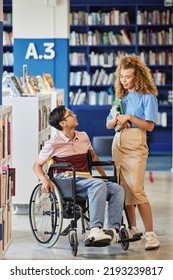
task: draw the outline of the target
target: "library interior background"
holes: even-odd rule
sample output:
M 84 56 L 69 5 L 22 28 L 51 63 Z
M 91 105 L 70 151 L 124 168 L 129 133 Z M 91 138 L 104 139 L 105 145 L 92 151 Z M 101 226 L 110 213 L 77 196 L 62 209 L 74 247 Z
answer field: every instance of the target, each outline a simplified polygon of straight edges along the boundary
M 170 249 L 173 245 L 173 229 L 172 150 L 172 105 L 173 101 L 172 78 L 172 25 L 173 21 L 172 0 L 127 0 L 123 1 L 113 0 L 94 0 L 49 0 L 45 1 L 39 0 L 0 0 L 0 259 L 73 259 L 75 254 L 77 259 L 173 259 L 173 253 Z M 121 244 L 97 248 L 84 246 L 84 237 L 80 230 L 82 225 L 78 224 L 78 247 L 75 246 L 75 235 L 71 237 L 71 247 L 66 236 L 61 236 L 55 244 L 49 248 L 38 242 L 32 232 L 29 217 L 29 208 L 30 198 L 33 190 L 38 183 L 38 179 L 32 169 L 33 164 L 40 150 L 44 144 L 57 131 L 49 126 L 48 121 L 49 112 L 58 105 L 65 105 L 77 115 L 79 123 L 77 130 L 86 131 L 97 154 L 101 160 L 112 160 L 111 147 L 114 135 L 114 130 L 107 129 L 105 123 L 114 99 L 114 87 L 116 66 L 120 58 L 132 54 L 139 55 L 150 69 L 159 93 L 158 98 L 159 107 L 157 115 L 157 122 L 153 131 L 147 134 L 149 153 L 147 164 L 145 180 L 145 187 L 152 206 L 155 231 L 159 237 L 161 245 L 157 250 L 146 252 L 143 247 L 143 239 L 130 243 L 128 249 L 124 250 Z M 144 231 L 141 219 L 137 216 L 139 228 Z M 69 222 L 64 219 L 64 225 Z M 111 169 L 107 168 L 108 174 Z

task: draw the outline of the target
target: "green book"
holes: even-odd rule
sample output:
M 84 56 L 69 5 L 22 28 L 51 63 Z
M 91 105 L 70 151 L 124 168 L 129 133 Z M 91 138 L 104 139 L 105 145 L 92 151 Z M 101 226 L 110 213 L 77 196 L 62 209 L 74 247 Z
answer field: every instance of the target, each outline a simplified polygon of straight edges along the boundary
M 117 115 L 125 113 L 123 112 L 123 108 L 122 103 L 120 98 L 115 98 L 113 102 L 112 108 L 111 109 L 111 113 L 114 118 L 116 118 Z M 117 132 L 119 132 L 122 128 L 120 125 L 116 125 L 115 130 Z
M 124 114 L 122 103 L 120 98 L 115 98 L 113 102 L 112 108 L 113 107 L 115 106 L 120 113 L 120 114 Z

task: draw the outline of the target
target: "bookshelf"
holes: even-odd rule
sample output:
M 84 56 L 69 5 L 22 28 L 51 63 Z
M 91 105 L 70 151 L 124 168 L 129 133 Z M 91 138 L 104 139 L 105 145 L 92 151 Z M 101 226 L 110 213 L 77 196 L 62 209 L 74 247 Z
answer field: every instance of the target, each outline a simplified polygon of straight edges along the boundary
M 48 124 L 48 115 L 51 109 L 51 94 L 48 93 L 44 94 L 39 94 L 35 96 L 25 97 L 19 97 L 3 96 L 3 104 L 10 105 L 13 107 L 13 114 L 12 137 L 12 152 L 13 164 L 16 168 L 16 194 L 13 200 L 13 213 L 18 213 L 24 209 L 25 211 L 29 203 L 29 198 L 34 187 L 38 182 L 38 178 L 34 173 L 32 168 L 34 161 L 35 161 L 40 149 L 46 140 L 50 139 L 51 133 L 51 128 Z
M 11 166 L 12 162 L 11 153 L 11 135 L 12 113 L 12 107 L 10 106 L 0 106 L 0 160 L 0 194 L 1 192 L 0 199 L 0 259 L 2 259 L 9 245 L 11 240 L 12 222 L 11 223 L 12 217 L 12 201 L 10 189 L 10 184 L 7 185 L 7 179 L 6 174 L 3 173 L 3 169 L 6 169 L 7 166 Z
M 12 72 L 13 72 L 13 65 L 14 61 L 13 52 L 13 47 L 12 28 L 12 1 L 6 0 L 5 0 L 3 4 L 3 71 Z
M 172 7 L 163 5 L 163 1 L 139 1 L 128 1 L 121 3 L 118 1 L 107 1 L 106 4 L 101 1 L 96 1 L 94 5 L 91 1 L 78 1 L 72 0 L 70 6 L 70 46 L 69 50 L 70 66 L 70 86 L 69 103 L 74 112 L 78 115 L 79 123 L 79 129 L 86 130 L 92 140 L 94 136 L 106 136 L 113 135 L 115 131 L 107 130 L 105 124 L 107 115 L 111 106 L 114 93 L 113 85 L 114 83 L 114 74 L 119 57 L 123 55 L 132 54 L 140 55 L 151 70 L 159 92 L 159 106 L 158 123 L 153 132 L 149 134 L 149 141 L 150 153 L 154 152 L 164 151 L 168 153 L 172 151 L 172 91 L 172 26 L 171 19 Z M 85 98 L 82 99 L 82 103 L 76 101 L 75 97 L 85 93 Z M 91 119 L 91 110 L 94 114 L 94 118 Z M 98 115 L 98 121 L 96 121 L 96 115 Z M 103 115 L 99 117 L 101 111 Z M 92 119 L 89 122 L 85 120 Z M 95 128 L 96 122 L 98 127 Z

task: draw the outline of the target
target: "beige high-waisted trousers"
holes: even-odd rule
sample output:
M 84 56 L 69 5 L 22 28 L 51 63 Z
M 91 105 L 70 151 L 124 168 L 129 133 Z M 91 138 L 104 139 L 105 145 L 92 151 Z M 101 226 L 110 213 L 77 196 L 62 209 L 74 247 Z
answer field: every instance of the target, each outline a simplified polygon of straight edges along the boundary
M 148 202 L 147 196 L 144 190 L 144 179 L 146 167 L 146 162 L 148 155 L 148 148 L 146 140 L 146 131 L 138 128 L 127 128 L 129 129 L 124 129 L 119 132 L 116 132 L 112 145 L 112 155 L 116 165 L 117 171 L 117 175 L 119 184 L 125 189 L 125 205 L 133 205 L 142 204 Z

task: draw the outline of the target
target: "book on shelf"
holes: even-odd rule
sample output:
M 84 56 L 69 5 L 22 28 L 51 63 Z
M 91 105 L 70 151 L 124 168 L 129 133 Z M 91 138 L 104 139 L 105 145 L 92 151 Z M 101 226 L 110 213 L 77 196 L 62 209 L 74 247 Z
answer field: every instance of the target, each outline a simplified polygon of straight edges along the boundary
M 4 207 L 6 204 L 8 198 L 9 190 L 9 167 L 7 166 L 2 166 L 1 182 L 1 186 L 0 199 L 0 207 Z
M 89 96 L 88 101 L 89 105 L 97 105 L 97 93 L 95 91 L 91 90 L 89 92 Z
M 15 196 L 16 192 L 16 169 L 11 167 L 9 167 L 9 197 L 11 196 Z
M 80 87 L 77 92 L 75 94 L 73 101 L 73 105 L 77 105 L 78 100 L 80 95 L 82 91 Z
M 42 76 L 41 75 L 37 75 L 36 78 L 38 82 L 38 85 L 40 89 L 40 91 L 48 91 L 48 88 L 44 81 Z
M 44 81 L 47 86 L 51 91 L 51 89 L 54 90 L 55 89 L 55 85 L 52 77 L 50 73 L 43 73 L 45 72 L 42 73 L 43 79 Z
M 36 94 L 40 92 L 40 88 L 39 87 L 37 78 L 33 75 L 29 75 L 28 77 L 27 75 L 28 86 L 31 94 Z
M 23 96 L 21 95 L 25 94 L 25 92 L 19 79 L 16 75 L 10 75 L 8 76 L 7 77 L 7 82 L 12 91 L 14 96 Z
M 28 83 L 28 79 L 27 76 L 28 78 L 27 70 L 27 66 L 25 63 L 23 66 L 23 76 L 21 77 L 20 78 L 21 81 L 25 92 L 26 94 L 30 94 L 30 91 Z
M 126 29 L 124 28 L 123 27 L 120 31 L 122 35 L 125 45 L 131 45 L 131 40 L 130 42 L 129 36 Z
M 12 46 L 13 44 L 13 37 L 12 32 L 3 31 L 3 46 Z
M 81 105 L 85 103 L 86 93 L 87 92 L 81 92 L 77 101 L 77 104 L 75 105 Z
M 0 138 L 1 154 L 1 158 L 4 158 L 11 154 L 11 122 L 9 117 L 7 115 L 6 117 L 2 116 L 1 120 L 0 118 L 1 123 Z
M 9 24 L 7 25 L 12 25 L 12 13 L 3 13 L 3 24 L 7 24 L 5 25 Z
M 2 150 L 2 158 L 5 158 L 6 154 L 6 118 L 4 117 L 2 117 L 1 124 L 2 124 L 2 128 L 0 134 L 1 132 L 1 141 L 0 141 L 2 145 L 1 144 Z

